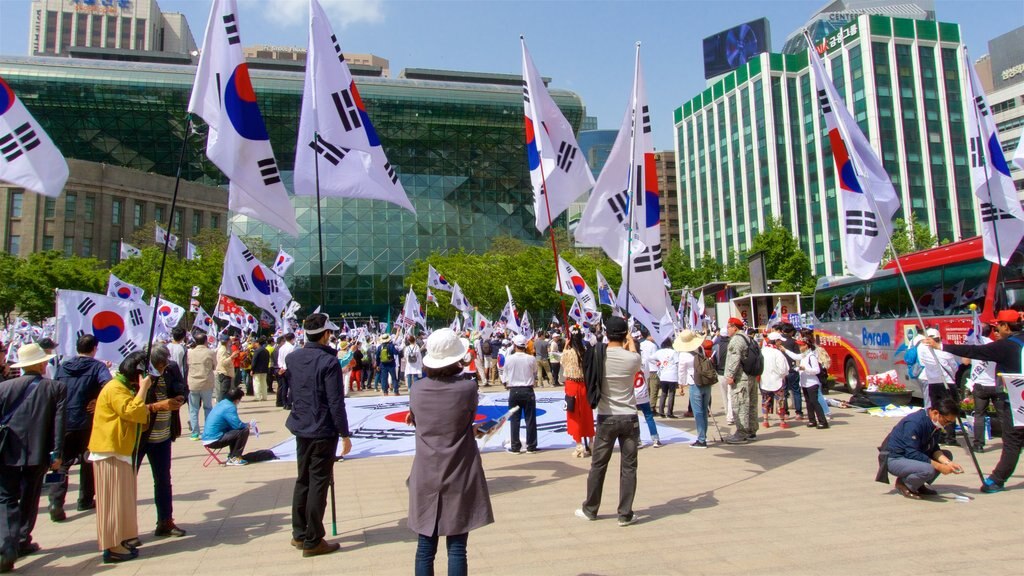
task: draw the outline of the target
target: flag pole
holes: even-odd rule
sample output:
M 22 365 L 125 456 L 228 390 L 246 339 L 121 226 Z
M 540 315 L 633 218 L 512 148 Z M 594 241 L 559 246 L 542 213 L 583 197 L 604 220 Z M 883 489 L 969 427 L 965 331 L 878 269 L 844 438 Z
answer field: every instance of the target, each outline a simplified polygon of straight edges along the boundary
M 631 106 L 630 160 L 630 169 L 627 175 L 628 205 L 628 229 L 627 240 L 626 277 L 625 281 L 626 293 L 626 315 L 630 316 L 630 287 L 631 279 L 632 241 L 635 213 L 633 204 L 634 200 L 633 163 L 635 159 L 635 149 L 638 85 L 639 54 L 641 42 L 637 41 L 636 46 L 633 90 Z
M 322 306 L 326 307 L 325 290 L 324 257 L 323 251 L 322 230 L 321 197 L 318 163 L 319 154 L 314 154 L 314 165 L 316 196 L 317 220 L 318 253 L 319 263 L 320 301 Z M 314 132 L 314 141 L 318 140 L 319 136 L 318 132 Z M 332 481 L 332 491 L 333 489 L 333 479 Z
M 553 230 L 553 226 L 549 202 L 546 185 L 546 177 L 544 169 L 543 157 L 541 155 L 539 163 L 539 167 L 542 181 L 542 194 L 544 198 L 550 240 L 553 252 L 553 256 L 556 270 L 556 281 L 558 285 L 559 301 L 563 322 L 566 339 L 567 343 L 569 339 L 569 328 L 563 294 L 563 286 L 561 280 L 561 274 L 558 251 Z M 525 55 L 525 40 L 524 35 L 520 35 L 521 42 Z M 538 140 L 536 143 L 539 147 L 541 143 Z M 540 118 L 537 118 L 537 122 L 540 122 Z

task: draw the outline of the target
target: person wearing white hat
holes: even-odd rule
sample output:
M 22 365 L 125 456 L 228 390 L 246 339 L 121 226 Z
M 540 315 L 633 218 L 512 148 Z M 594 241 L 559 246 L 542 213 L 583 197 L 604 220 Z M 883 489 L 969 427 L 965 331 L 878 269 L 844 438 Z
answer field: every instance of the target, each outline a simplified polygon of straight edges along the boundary
M 518 406 L 526 424 L 526 451 L 530 453 L 537 452 L 536 400 L 534 389 L 537 368 L 535 356 L 526 353 L 527 339 L 522 335 L 517 335 L 513 338 L 514 352 L 505 358 L 504 369 L 507 382 L 506 386 L 509 391 L 508 405 L 510 409 L 514 406 Z M 520 418 L 516 416 L 510 419 L 510 445 L 508 449 L 509 453 L 520 454 L 522 445 L 519 433 Z
M 0 422 L 5 428 L 0 434 L 0 539 L 0 573 L 12 570 L 18 557 L 39 551 L 40 546 L 32 541 L 32 532 L 36 523 L 43 480 L 47 469 L 58 470 L 61 465 L 64 436 L 66 387 L 62 382 L 43 377 L 43 372 L 54 355 L 46 353 L 39 344 L 31 343 L 18 349 L 18 360 L 11 368 L 21 368 L 24 376 L 0 383 Z
M 774 331 L 768 334 L 766 343 L 762 348 L 762 355 L 764 359 L 764 369 L 759 382 L 761 393 L 761 406 L 763 418 L 762 426 L 766 428 L 770 427 L 769 417 L 774 407 L 780 420 L 779 428 L 788 428 L 789 426 L 786 420 L 785 381 L 789 371 L 789 363 L 784 353 L 781 349 L 785 336 L 779 332 Z

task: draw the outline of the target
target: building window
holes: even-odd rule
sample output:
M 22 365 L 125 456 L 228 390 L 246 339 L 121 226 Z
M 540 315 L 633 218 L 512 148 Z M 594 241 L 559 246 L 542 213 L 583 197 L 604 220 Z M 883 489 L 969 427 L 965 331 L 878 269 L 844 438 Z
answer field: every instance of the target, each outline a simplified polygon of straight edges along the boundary
M 56 206 L 56 199 L 52 198 L 46 198 L 44 202 L 44 217 L 47 219 L 51 219 L 55 218 Z
M 163 226 L 165 225 L 164 216 L 164 211 L 165 207 L 161 205 L 156 205 L 154 212 L 154 218 L 159 225 Z
M 84 202 L 84 216 L 86 222 L 92 222 L 94 218 L 95 214 L 95 198 L 91 196 L 86 196 Z
M 218 229 L 219 227 L 219 215 L 215 214 L 211 214 L 210 219 L 210 227 L 214 229 Z
M 111 241 L 109 255 L 109 262 L 114 263 L 118 263 L 120 256 L 120 240 L 115 240 Z
M 92 238 L 83 238 L 81 246 L 82 246 L 81 257 L 92 257 Z
M 17 256 L 20 252 L 20 235 L 11 235 L 9 238 L 8 252 L 13 255 Z
M 71 45 L 73 16 L 69 13 L 62 16 L 60 45 L 59 50 L 62 52 L 66 52 L 67 47 Z
M 133 207 L 134 211 L 133 218 L 133 223 L 136 228 L 141 227 L 143 223 L 144 213 L 144 204 L 140 202 L 135 202 Z
M 123 200 L 117 199 L 112 200 L 112 225 L 121 225 L 122 214 L 123 210 Z
M 50 251 L 54 249 L 54 236 L 44 236 L 42 240 L 42 251 Z
M 74 238 L 70 236 L 65 236 L 63 243 L 63 251 L 65 256 L 72 256 L 74 248 Z
M 65 196 L 65 220 L 74 221 L 76 216 L 77 208 L 77 199 L 76 195 L 69 194 Z
M 109 48 L 114 48 L 116 44 L 116 39 L 117 23 L 118 17 L 116 16 L 108 15 L 106 19 L 106 30 L 104 47 Z
M 86 46 L 87 27 L 88 15 L 81 13 L 76 13 L 76 25 L 74 46 Z
M 183 213 L 183 209 L 176 209 L 173 216 L 172 227 L 172 232 L 176 233 L 176 234 L 181 232 L 181 224 Z
M 93 14 L 90 20 L 91 20 L 90 47 L 99 47 L 101 42 L 102 34 L 102 26 L 103 16 L 98 14 Z
M 23 192 L 19 191 L 11 192 L 11 206 L 10 217 L 15 218 L 22 218 L 23 202 Z
M 145 50 L 146 28 L 146 20 L 141 18 L 135 18 L 135 50 Z
M 120 41 L 117 48 L 126 49 L 131 49 L 131 41 L 132 17 L 121 17 L 120 20 L 121 24 L 120 31 Z
M 46 28 L 45 51 L 50 54 L 55 54 L 57 49 L 57 32 L 59 21 L 58 11 L 47 11 Z M 42 46 L 37 46 L 37 49 L 42 49 Z
M 193 236 L 197 235 L 200 231 L 201 227 L 202 213 L 199 211 L 194 211 L 192 215 L 192 234 Z

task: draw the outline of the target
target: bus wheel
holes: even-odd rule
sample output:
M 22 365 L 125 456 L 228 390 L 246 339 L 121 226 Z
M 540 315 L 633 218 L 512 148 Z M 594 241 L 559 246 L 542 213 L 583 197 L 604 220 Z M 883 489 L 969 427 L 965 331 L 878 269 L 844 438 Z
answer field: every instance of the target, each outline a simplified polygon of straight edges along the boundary
M 856 364 L 852 358 L 847 358 L 844 365 L 844 371 L 847 390 L 851 393 L 855 393 L 862 387 Z

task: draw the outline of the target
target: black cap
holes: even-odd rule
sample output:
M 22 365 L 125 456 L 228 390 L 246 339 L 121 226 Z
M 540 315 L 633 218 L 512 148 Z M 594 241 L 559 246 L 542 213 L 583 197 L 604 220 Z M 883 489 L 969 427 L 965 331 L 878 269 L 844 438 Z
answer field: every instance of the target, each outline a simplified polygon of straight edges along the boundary
M 628 330 L 627 323 L 623 318 L 613 316 L 604 320 L 605 329 L 609 337 L 620 337 L 625 336 Z
M 51 338 L 47 337 L 43 338 L 36 343 L 45 350 L 51 350 L 56 349 L 57 345 Z

